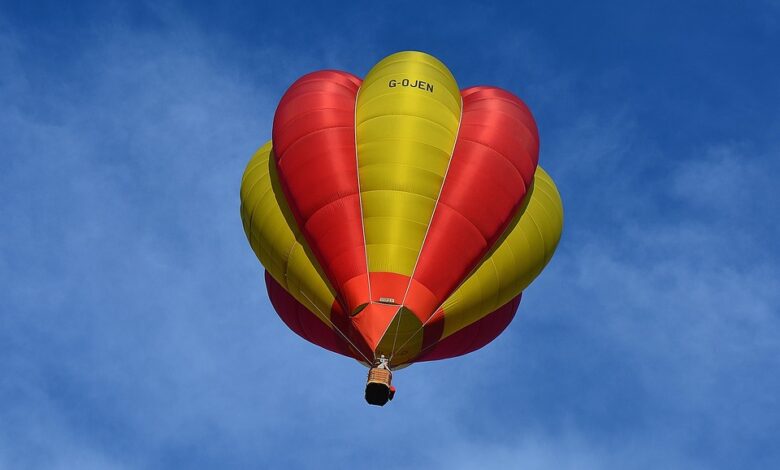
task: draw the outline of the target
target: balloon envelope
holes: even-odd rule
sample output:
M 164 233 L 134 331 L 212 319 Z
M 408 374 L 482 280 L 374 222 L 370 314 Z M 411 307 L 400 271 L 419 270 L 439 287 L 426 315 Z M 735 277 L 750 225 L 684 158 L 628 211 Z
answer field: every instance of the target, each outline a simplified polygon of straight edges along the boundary
M 249 242 L 266 271 L 266 283 L 272 304 L 288 327 L 314 344 L 367 363 L 384 354 L 394 367 L 417 361 L 443 359 L 471 352 L 494 340 L 511 321 L 519 305 L 521 293 L 549 262 L 560 238 L 563 221 L 561 200 L 551 177 L 538 166 L 539 135 L 531 112 L 519 98 L 499 88 L 482 86 L 460 90 L 450 71 L 436 58 L 420 52 L 401 52 L 387 57 L 374 66 L 363 80 L 341 71 L 316 71 L 297 80 L 282 97 L 274 118 L 272 140 L 257 151 L 246 168 L 241 187 L 241 215 Z

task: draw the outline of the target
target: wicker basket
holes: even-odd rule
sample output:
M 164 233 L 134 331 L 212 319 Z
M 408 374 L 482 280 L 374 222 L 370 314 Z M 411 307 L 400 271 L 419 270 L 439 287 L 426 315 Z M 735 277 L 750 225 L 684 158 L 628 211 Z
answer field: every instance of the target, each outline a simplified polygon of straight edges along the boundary
M 392 378 L 392 374 L 390 370 L 382 368 L 370 368 L 368 375 L 368 383 L 376 383 L 384 385 L 390 388 Z

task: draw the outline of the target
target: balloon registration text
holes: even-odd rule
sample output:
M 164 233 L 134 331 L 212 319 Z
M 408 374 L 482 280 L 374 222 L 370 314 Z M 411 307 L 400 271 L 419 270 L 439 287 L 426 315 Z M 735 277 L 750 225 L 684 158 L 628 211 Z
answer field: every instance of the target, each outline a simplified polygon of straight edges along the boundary
M 433 93 L 434 89 L 433 84 L 426 82 L 422 80 L 416 80 L 412 81 L 406 78 L 401 80 L 390 79 L 388 83 L 388 87 L 393 88 L 397 87 L 397 86 L 413 88 L 417 88 L 428 92 Z

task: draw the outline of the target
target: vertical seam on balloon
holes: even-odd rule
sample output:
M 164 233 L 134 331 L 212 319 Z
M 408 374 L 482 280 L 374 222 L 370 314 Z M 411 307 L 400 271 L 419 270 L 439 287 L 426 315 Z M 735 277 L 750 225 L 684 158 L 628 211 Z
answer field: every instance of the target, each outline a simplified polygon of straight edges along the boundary
M 291 245 L 290 249 L 289 250 L 285 259 L 285 269 L 284 271 L 285 281 L 289 287 L 289 274 L 291 255 L 296 245 L 300 244 L 298 243 L 296 239 Z
M 458 122 L 458 126 L 449 159 L 435 203 L 417 256 L 401 303 L 393 318 L 383 334 L 382 338 L 386 333 L 399 314 L 405 302 L 416 272 L 417 266 L 422 253 L 434 218 L 444 189 L 454 155 L 455 150 L 457 146 L 463 115 L 464 102 L 462 96 L 460 98 L 460 114 Z M 389 361 L 392 360 L 394 354 L 398 331 L 400 324 L 400 317 L 398 320 Z M 419 330 L 412 335 L 413 338 L 420 330 Z M 404 344 L 409 343 L 410 337 Z
M 361 227 L 363 239 L 364 254 L 366 267 L 366 273 L 368 292 L 368 303 L 372 303 L 371 277 L 370 276 L 369 260 L 367 247 L 365 225 L 362 200 L 362 194 L 360 182 L 360 173 L 358 147 L 357 136 L 357 113 L 358 99 L 362 86 L 362 82 L 356 93 L 353 117 L 355 156 L 356 174 L 360 213 Z

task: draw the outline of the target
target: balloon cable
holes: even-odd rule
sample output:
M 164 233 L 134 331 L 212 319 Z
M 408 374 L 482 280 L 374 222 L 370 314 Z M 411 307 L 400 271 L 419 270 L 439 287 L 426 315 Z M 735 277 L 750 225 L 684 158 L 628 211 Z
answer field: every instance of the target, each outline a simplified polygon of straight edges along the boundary
M 369 367 L 373 366 L 373 361 L 370 361 L 356 345 L 332 322 L 328 316 L 324 314 L 322 310 L 309 298 L 303 290 L 299 290 L 302 296 L 320 313 L 321 317 L 327 321 L 335 331 L 339 333 L 352 347 L 356 351 L 364 358 Z

